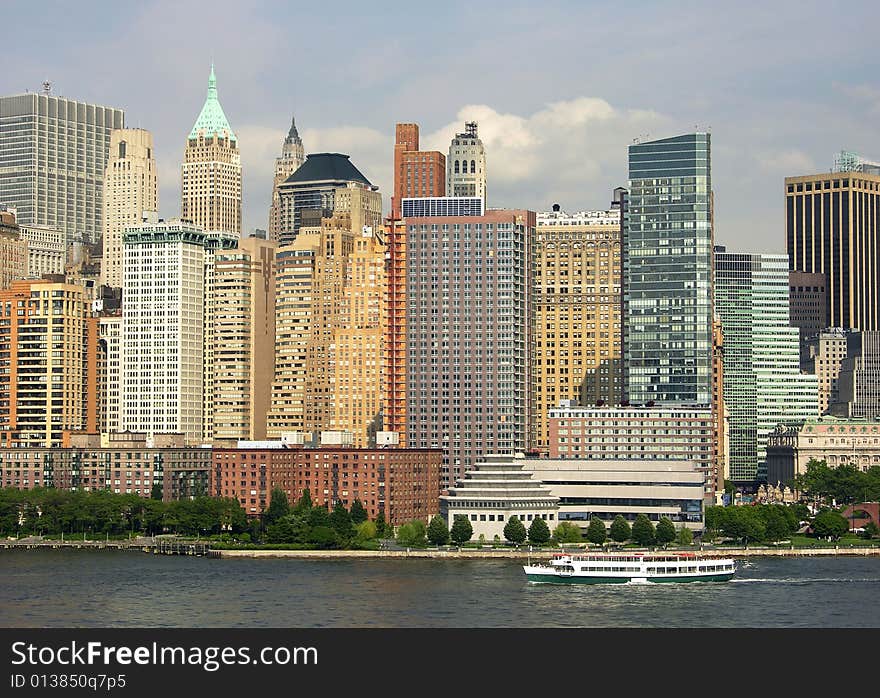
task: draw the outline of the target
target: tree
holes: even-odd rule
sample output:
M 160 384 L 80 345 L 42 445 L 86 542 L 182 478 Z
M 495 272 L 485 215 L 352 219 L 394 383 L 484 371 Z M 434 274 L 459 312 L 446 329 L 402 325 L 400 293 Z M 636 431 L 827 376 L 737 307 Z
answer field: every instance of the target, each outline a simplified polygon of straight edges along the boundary
M 303 492 L 302 496 L 298 501 L 295 507 L 296 510 L 302 512 L 306 513 L 310 512 L 313 507 L 312 499 L 311 498 L 310 491 L 307 487 Z
M 330 515 L 325 506 L 321 506 L 317 507 L 313 507 L 308 511 L 307 520 L 309 527 L 314 528 L 321 526 L 330 527 Z
M 441 515 L 435 515 L 432 519 L 427 530 L 427 537 L 430 543 L 437 546 L 444 545 L 449 541 L 449 532 L 446 521 Z
M 871 539 L 877 536 L 880 532 L 880 528 L 874 521 L 870 521 L 864 526 L 863 537 L 867 539 Z
M 677 542 L 681 545 L 689 546 L 693 544 L 693 532 L 683 524 L 681 528 L 678 532 Z
M 637 515 L 632 527 L 632 538 L 637 544 L 645 546 L 653 544 L 655 540 L 655 533 L 654 526 L 645 514 L 642 513 Z
M 330 527 L 334 530 L 342 543 L 347 543 L 352 536 L 352 523 L 351 516 L 341 500 L 337 500 L 333 510 L 329 516 Z
M 622 543 L 630 539 L 632 532 L 629 524 L 622 515 L 617 515 L 614 519 L 610 528 L 610 536 L 615 542 Z
M 826 538 L 837 540 L 849 530 L 849 524 L 845 518 L 838 513 L 830 509 L 822 509 L 816 516 L 813 522 L 813 529 L 816 536 Z
M 592 543 L 601 545 L 607 540 L 607 531 L 603 520 L 596 516 L 592 516 L 588 528 L 586 538 Z
M 569 521 L 561 521 L 553 533 L 553 538 L 556 542 L 561 544 L 568 543 L 578 543 L 582 541 L 582 536 L 580 528 L 577 524 Z
M 770 541 L 777 541 L 787 537 L 792 530 L 789 519 L 786 515 L 785 510 L 787 508 L 777 505 L 767 505 L 760 507 L 759 512 L 765 525 L 765 538 Z
M 418 520 L 413 520 L 400 526 L 397 533 L 397 541 L 403 545 L 413 547 L 424 547 L 427 543 L 425 522 Z
M 376 539 L 377 535 L 377 525 L 373 522 L 368 520 L 356 525 L 356 541 L 359 543 L 363 543 L 367 541 Z
M 540 546 L 544 545 L 550 541 L 551 535 L 548 525 L 542 518 L 536 517 L 533 521 L 528 530 L 528 537 L 530 542 L 536 546 Z
M 523 543 L 526 540 L 527 534 L 525 527 L 520 518 L 516 515 L 511 515 L 505 525 L 503 532 L 505 539 L 518 545 Z
M 655 533 L 657 544 L 665 546 L 672 542 L 676 539 L 676 531 L 674 525 L 671 520 L 666 517 L 661 517 L 658 522 Z
M 265 514 L 266 525 L 270 525 L 282 519 L 290 513 L 290 509 L 286 493 L 283 489 L 277 488 L 273 488 L 270 497 L 270 504 Z
M 455 544 L 460 545 L 470 540 L 473 535 L 473 528 L 466 515 L 455 515 L 452 527 L 450 533 L 450 537 Z
M 157 482 L 153 484 L 151 491 L 151 499 L 161 501 L 163 498 L 163 486 Z
M 363 506 L 359 499 L 355 499 L 350 510 L 351 522 L 356 525 L 368 520 L 368 516 L 367 511 Z

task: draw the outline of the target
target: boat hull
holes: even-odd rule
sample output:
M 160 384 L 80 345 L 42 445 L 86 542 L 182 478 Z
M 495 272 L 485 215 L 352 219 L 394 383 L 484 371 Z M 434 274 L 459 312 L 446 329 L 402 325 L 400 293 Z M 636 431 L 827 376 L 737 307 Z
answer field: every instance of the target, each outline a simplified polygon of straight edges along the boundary
M 637 578 L 637 583 L 645 583 L 649 584 L 664 583 L 713 582 L 723 582 L 728 581 L 733 577 L 733 573 L 705 575 L 675 576 L 669 576 L 648 578 L 642 577 L 635 578 L 631 577 L 602 577 L 582 575 L 564 575 L 532 573 L 526 573 L 527 581 L 534 583 L 567 584 L 614 584 L 629 583 Z

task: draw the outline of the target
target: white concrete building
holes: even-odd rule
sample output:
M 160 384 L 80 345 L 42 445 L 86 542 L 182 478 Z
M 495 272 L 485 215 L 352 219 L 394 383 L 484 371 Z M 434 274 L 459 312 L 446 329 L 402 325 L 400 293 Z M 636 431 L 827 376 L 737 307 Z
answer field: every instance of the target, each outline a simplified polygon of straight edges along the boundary
M 446 175 L 447 197 L 477 197 L 482 199 L 485 205 L 487 198 L 485 150 L 481 141 L 477 134 L 477 122 L 466 122 L 465 127 L 465 132 L 456 134 L 450 145 L 446 162 L 447 171 Z
M 634 459 L 630 460 L 528 458 L 523 461 L 524 470 L 543 483 L 558 500 L 558 519 L 571 521 L 579 525 L 585 530 L 592 516 L 600 517 L 609 528 L 615 516 L 621 515 L 631 523 L 643 512 L 655 525 L 661 517 L 669 518 L 677 528 L 684 526 L 693 530 L 701 530 L 703 526 L 703 503 L 704 471 L 695 461 Z
M 179 219 L 127 228 L 124 233 L 123 312 L 122 337 L 122 430 L 152 434 L 163 433 L 183 433 L 190 444 L 201 442 L 203 425 L 204 381 L 205 259 L 206 235 L 200 228 Z
M 527 530 L 536 517 L 544 519 L 552 533 L 557 524 L 558 499 L 528 470 L 523 467 L 527 462 L 522 456 L 506 455 L 488 455 L 465 473 L 465 477 L 448 490 L 448 494 L 440 497 L 440 512 L 451 529 L 455 516 L 460 514 L 468 518 L 473 528 L 473 539 L 478 539 L 482 533 L 489 542 L 497 535 L 504 541 L 504 527 L 511 516 L 518 516 Z

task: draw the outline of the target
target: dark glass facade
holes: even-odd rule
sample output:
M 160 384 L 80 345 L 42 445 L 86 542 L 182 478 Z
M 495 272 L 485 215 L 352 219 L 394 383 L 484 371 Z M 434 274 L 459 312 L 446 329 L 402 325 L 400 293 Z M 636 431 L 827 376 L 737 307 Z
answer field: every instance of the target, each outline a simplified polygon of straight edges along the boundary
M 634 144 L 629 147 L 629 192 L 623 227 L 623 335 L 626 397 L 632 403 L 661 402 L 675 404 L 710 404 L 712 391 L 712 261 L 713 239 L 712 223 L 710 134 L 694 133 L 656 141 Z
M 877 240 L 877 218 L 880 207 L 880 176 L 854 172 L 839 172 L 801 177 L 786 178 L 786 238 L 790 270 L 824 274 L 827 278 L 824 326 L 867 330 L 878 330 L 877 284 L 880 261 Z

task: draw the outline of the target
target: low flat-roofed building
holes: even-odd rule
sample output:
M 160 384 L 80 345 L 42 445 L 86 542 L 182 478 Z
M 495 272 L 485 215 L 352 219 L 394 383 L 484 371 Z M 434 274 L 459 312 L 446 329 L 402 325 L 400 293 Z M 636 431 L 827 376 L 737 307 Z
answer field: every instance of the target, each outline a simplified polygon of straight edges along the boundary
M 703 499 L 704 471 L 695 461 L 679 460 L 609 460 L 528 458 L 523 461 L 524 469 L 542 482 L 558 500 L 558 520 L 575 522 L 585 530 L 592 516 L 600 518 L 609 526 L 618 514 L 631 522 L 640 514 L 645 514 L 655 524 L 662 517 L 668 518 L 678 527 L 684 526 L 693 530 L 703 530 Z

